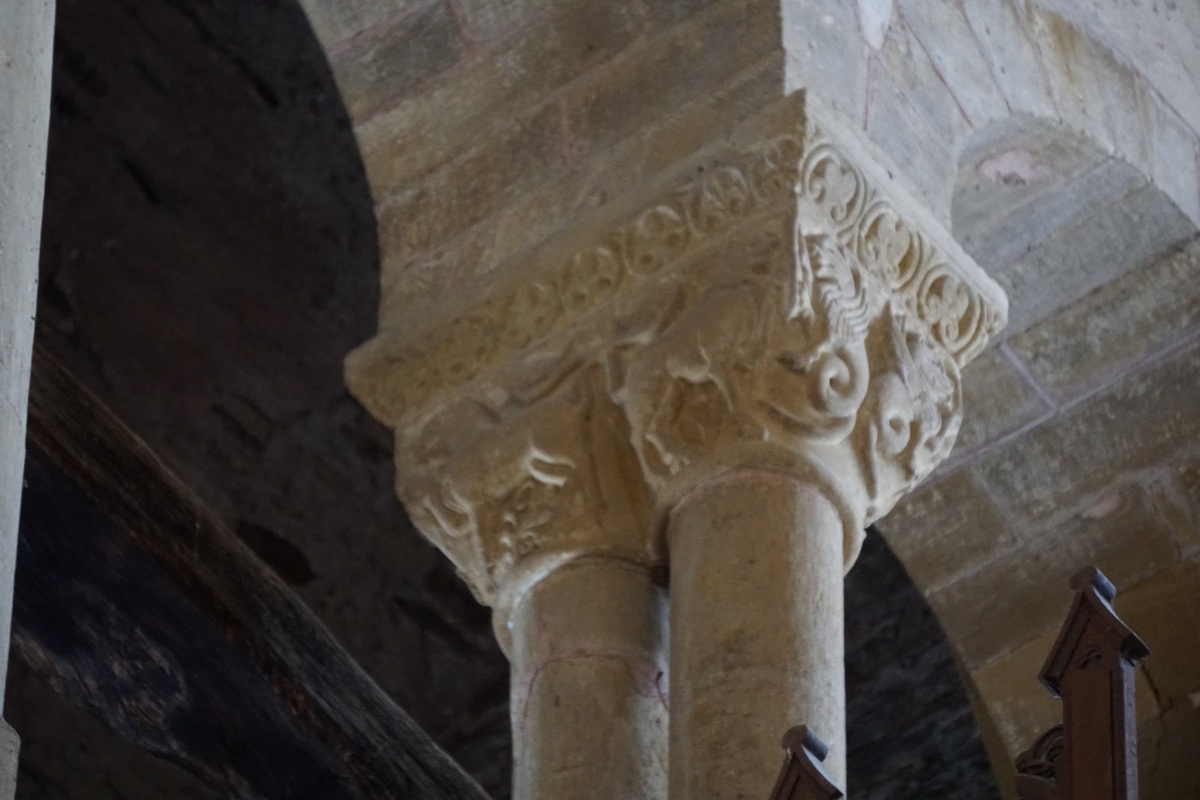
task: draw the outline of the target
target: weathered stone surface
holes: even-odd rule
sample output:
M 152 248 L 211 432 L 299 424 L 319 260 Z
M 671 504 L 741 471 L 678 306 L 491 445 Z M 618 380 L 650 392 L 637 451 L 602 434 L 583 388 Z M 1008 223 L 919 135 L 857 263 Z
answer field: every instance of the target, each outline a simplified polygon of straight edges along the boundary
M 962 6 L 974 34 L 980 42 L 984 57 L 988 61 L 999 88 L 1007 100 L 1010 109 L 1052 118 L 1055 114 L 1054 103 L 1039 51 L 1013 0 L 996 0 L 992 2 L 963 2 Z
M 1009 110 L 963 9 L 970 2 L 946 2 L 942 0 L 897 0 L 902 13 L 933 60 L 943 81 L 948 85 L 957 103 L 973 126 L 980 127 L 993 119 L 1003 116 Z
M 1196 742 L 1200 741 L 1200 713 L 1192 702 L 1177 704 L 1154 718 L 1142 721 L 1139 727 L 1139 791 L 1146 797 L 1163 798 L 1167 800 L 1194 800 L 1200 795 L 1196 791 Z
M 1028 24 L 1048 72 L 1059 118 L 1074 129 L 1100 131 L 1104 125 L 1103 115 L 1107 105 L 1099 78 L 1103 74 L 1096 68 L 1101 48 L 1078 27 L 1063 17 L 1039 4 L 1033 3 L 1027 6 Z
M 982 191 L 959 185 L 954 202 L 966 205 L 963 216 L 975 222 L 960 226 L 956 215 L 956 233 L 964 247 L 992 273 L 997 274 L 1014 263 L 1036 257 L 1038 250 L 1059 233 L 1087 225 L 1088 221 L 1101 216 L 1109 205 L 1122 202 L 1136 190 L 1146 186 L 1147 178 L 1128 164 L 1112 158 L 1097 159 L 1093 167 L 1090 154 L 1100 155 L 1094 146 L 1079 141 L 1078 148 L 1085 153 L 1058 158 L 1054 150 L 1074 150 L 1070 144 L 1064 142 L 1058 146 L 1024 147 L 1019 144 L 975 165 L 975 173 L 984 172 L 975 184 L 1011 182 L 1014 186 L 1007 191 L 987 184 Z M 1075 246 L 1080 238 L 1095 233 L 1085 229 L 1066 233 L 1070 246 Z M 1023 175 L 1019 165 L 1027 166 Z
M 1043 245 L 1003 269 L 992 273 L 1012 299 L 1013 309 L 1007 333 L 1012 336 L 1105 284 L 1152 260 L 1160 253 L 1195 234 L 1195 227 L 1156 186 L 1148 185 L 1123 198 L 1114 198 L 1113 202 L 1073 227 L 1058 231 Z
M 628 1 L 558 6 L 559 12 L 540 19 L 467 63 L 414 96 L 399 100 L 394 108 L 371 119 L 354 119 L 356 132 L 376 202 L 384 202 L 391 194 L 411 188 L 411 179 L 434 168 L 511 124 L 511 119 L 528 114 L 547 101 L 551 93 L 628 46 L 639 33 L 649 33 L 647 22 Z
M 383 268 L 389 273 L 386 280 L 395 280 L 397 272 L 414 259 L 447 242 L 457 234 L 509 204 L 540 183 L 562 164 L 561 137 L 561 109 L 553 104 L 542 107 L 529 118 L 519 119 L 502 135 L 486 141 L 407 190 L 377 205 L 380 235 L 383 242 Z
M 996 731 L 1005 750 L 1006 761 L 993 765 L 997 772 L 1014 762 L 1017 755 L 1029 746 L 1049 728 L 1061 722 L 1061 703 L 1050 695 L 1036 679 L 1056 641 L 1057 629 L 1025 643 L 1012 652 L 970 672 L 970 678 L 984 700 L 990 724 Z M 1060 585 L 1056 598 L 1066 597 L 1068 601 L 1055 604 L 1060 618 L 1066 615 L 1070 596 Z
M 33 0 L 0 8 L 0 410 L 0 543 L 0 689 L 7 669 L 9 636 L 26 429 L 26 408 L 37 293 L 39 247 L 42 224 L 51 86 L 51 52 L 53 47 L 55 4 L 52 0 Z M 15 775 L 0 758 L 0 799 L 9 800 Z
M 1003 655 L 1033 637 L 1058 628 L 1071 596 L 1063 588 L 1081 565 L 1096 564 L 1121 590 L 1176 562 L 1178 552 L 1171 530 L 1155 511 L 1147 490 L 1139 484 L 1117 485 L 1095 498 L 1092 506 L 1048 529 L 1016 525 L 1012 528 L 1021 542 L 1014 548 L 993 558 L 986 566 L 930 595 L 930 600 L 967 667 L 973 669 Z
M 18 786 L 18 762 L 21 745 L 21 741 L 15 730 L 5 721 L 0 720 L 0 797 L 4 800 L 11 800 L 15 797 Z
M 380 314 L 382 320 L 402 320 L 405 329 L 416 335 L 439 317 L 470 305 L 473 289 L 486 274 L 521 269 L 529 262 L 523 256 L 562 230 L 573 219 L 621 197 L 631 185 L 653 185 L 682 158 L 715 140 L 728 136 L 741 123 L 779 100 L 781 56 L 774 56 L 736 77 L 728 84 L 702 96 L 648 128 L 636 132 L 609 152 L 596 153 L 597 160 L 574 165 L 511 203 L 464 233 L 448 247 L 416 262 L 400 276 L 384 270 Z M 440 299 L 436 305 L 413 300 L 422 295 Z
M 780 28 L 778 0 L 754 0 L 738 4 L 718 3 L 711 10 L 665 32 L 661 37 L 644 43 L 587 76 L 565 96 L 573 154 L 584 158 L 625 138 L 631 134 L 677 112 L 683 105 L 727 83 L 730 77 L 757 62 L 779 46 Z
M 903 92 L 886 72 L 880 69 L 872 71 L 871 95 L 872 101 L 867 111 L 866 130 L 873 142 L 880 147 L 895 164 L 902 165 L 906 175 L 914 184 L 923 201 L 940 220 L 947 221 L 950 216 L 949 202 L 955 177 L 952 143 L 943 141 L 931 132 L 919 114 L 906 99 Z
M 1149 89 L 1140 75 L 1121 62 L 1110 52 L 1104 50 L 1095 65 L 1101 72 L 1100 79 L 1105 87 L 1106 115 L 1113 134 L 1112 150 L 1121 157 L 1140 168 L 1147 176 L 1153 173 L 1152 133 L 1147 127 L 1147 117 L 1145 106 Z
M 474 303 L 413 338 L 385 319 L 380 335 L 347 358 L 347 381 L 366 405 L 397 432 L 398 491 L 420 528 L 459 567 L 481 601 L 492 607 L 501 644 L 514 656 L 514 699 L 514 730 L 537 730 L 517 748 L 518 791 L 529 797 L 588 797 L 595 783 L 555 745 L 569 740 L 588 701 L 571 675 L 589 662 L 543 670 L 523 651 L 571 640 L 576 631 L 562 620 L 522 612 L 530 598 L 579 562 L 636 564 L 646 576 L 667 567 L 663 527 L 671 543 L 671 668 L 676 695 L 671 706 L 670 793 L 711 795 L 756 794 L 768 791 L 779 728 L 805 717 L 843 754 L 841 576 L 859 551 L 862 527 L 884 513 L 947 455 L 960 420 L 959 370 L 1003 323 L 1004 299 L 928 215 L 898 187 L 859 136 L 807 107 L 802 94 L 766 109 L 702 151 L 680 160 L 654 188 L 629 191 L 534 253 L 516 274 L 483 274 Z M 778 624 L 764 625 L 756 599 L 763 585 L 793 586 Z M 643 759 L 616 756 L 615 786 L 655 782 Z M 599 719 L 596 742 L 628 739 L 628 719 Z M 610 678 L 610 663 L 598 673 L 623 708 L 633 685 Z M 557 681 L 559 703 L 549 702 L 533 681 Z M 784 705 L 767 689 L 772 672 L 784 677 Z M 844 779 L 844 755 L 826 762 L 838 782 Z M 634 735 L 662 734 L 660 723 Z
M 894 83 L 911 104 L 924 125 L 931 130 L 938 140 L 946 149 L 953 150 L 954 144 L 970 130 L 970 124 L 927 50 L 917 38 L 906 18 L 902 16 L 894 21 L 879 57 L 881 66 L 889 72 Z
M 1180 550 L 1181 557 L 1195 559 L 1200 550 L 1200 461 L 1192 452 L 1179 463 L 1168 466 L 1164 474 L 1155 475 L 1151 480 L 1150 485 L 1157 512 L 1161 514 L 1173 533 Z
M 391 29 L 378 30 L 335 57 L 333 64 L 342 98 L 351 117 L 356 120 L 367 119 L 409 95 L 432 78 L 447 69 L 459 59 L 464 47 L 459 27 L 448 5 L 437 1 L 400 18 Z
M 1020 441 L 982 459 L 979 471 L 998 500 L 1031 524 L 1079 507 L 1081 502 L 1123 474 L 1151 467 L 1180 447 L 1190 443 L 1200 428 L 1200 349 L 1194 343 L 1182 351 L 1124 379 L 1102 393 L 1026 434 Z M 1115 430 L 1109 423 L 1119 418 L 1123 424 Z
M 1200 221 L 1200 156 L 1196 133 L 1188 128 L 1175 111 L 1168 108 L 1162 103 L 1154 102 L 1148 127 L 1152 134 L 1151 148 L 1154 154 L 1152 175 L 1157 184 L 1168 194 L 1183 213 L 1193 221 Z
M 539 15 L 552 9 L 555 4 L 550 0 L 453 0 L 460 15 L 468 36 L 475 40 L 484 42 L 498 38 L 518 27 L 529 22 Z
M 1103 286 L 1061 312 L 1012 339 L 1010 343 L 1014 351 L 1025 360 L 1038 380 L 1062 397 L 1072 397 L 1109 374 L 1134 366 L 1139 358 L 1177 340 L 1200 322 L 1200 289 L 1195 281 L 1200 269 L 1200 240 L 1193 240 L 1188 245 Z
M 1048 198 L 1096 169 L 1113 170 L 1105 163 L 1113 159 L 1094 142 L 1056 123 L 1022 114 L 988 126 L 967 139 L 959 159 L 952 218 L 955 235 L 966 246 L 999 225 L 998 220 L 1023 211 L 1030 205 L 1047 205 Z M 1028 234 L 1023 229 L 1012 225 L 1011 236 L 1020 239 Z M 979 254 L 989 265 L 1004 260 L 998 256 L 985 256 L 981 249 Z M 1095 199 L 1084 195 L 1082 199 L 1093 204 Z
M 1013 546 L 1017 537 L 1001 508 L 994 502 L 969 469 L 959 469 L 929 482 L 899 503 L 877 526 L 914 581 L 926 593 L 934 592 L 971 570 L 1000 556 Z
M 951 459 L 970 453 L 979 447 L 1009 433 L 1049 412 L 1049 406 L 1016 367 L 1008 353 L 1000 348 L 991 348 L 964 369 L 964 420 Z
M 1179 565 L 1155 575 L 1150 579 L 1122 593 L 1118 601 L 1121 618 L 1147 643 L 1153 656 L 1140 667 L 1152 692 L 1149 704 L 1139 697 L 1138 719 L 1143 720 L 1153 718 L 1175 707 L 1191 706 L 1189 697 L 1200 689 L 1200 678 L 1195 669 L 1195 656 L 1200 650 L 1200 617 L 1197 613 L 1197 599 L 1200 595 L 1200 569 L 1195 565 Z
M 351 37 L 379 24 L 385 24 L 417 9 L 421 4 L 421 0 L 299 0 L 323 46 L 330 51 L 336 52 L 340 44 Z
M 840 0 L 783 0 L 782 5 L 783 42 L 787 57 L 785 88 L 788 95 L 804 88 L 820 95 L 823 102 L 853 123 L 862 124 L 866 117 L 869 45 L 860 32 L 854 4 Z
M 1039 4 L 1055 11 L 1090 32 L 1144 75 L 1144 79 L 1186 119 L 1193 130 L 1200 130 L 1200 46 L 1200 13 L 1194 4 L 1178 2 L 1169 3 L 1135 4 L 1093 2 L 1077 3 L 1070 0 L 1039 0 Z

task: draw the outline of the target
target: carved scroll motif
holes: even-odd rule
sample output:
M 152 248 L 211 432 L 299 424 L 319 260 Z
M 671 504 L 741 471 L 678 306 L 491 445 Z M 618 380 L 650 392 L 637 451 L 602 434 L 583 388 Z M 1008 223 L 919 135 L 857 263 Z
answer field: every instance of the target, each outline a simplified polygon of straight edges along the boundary
M 660 288 L 663 278 L 685 268 L 693 255 L 710 247 L 747 221 L 768 213 L 798 216 L 806 230 L 834 238 L 873 281 L 898 301 L 961 366 L 972 358 L 1003 323 L 1004 311 L 961 278 L 926 235 L 913 228 L 811 120 L 802 131 L 770 140 L 728 157 L 726 163 L 698 179 L 683 184 L 588 247 L 529 268 L 530 275 L 507 289 L 498 291 L 451 323 L 417 342 L 398 346 L 382 336 L 360 349 L 349 362 L 350 384 L 379 417 L 394 423 L 545 342 L 561 338 L 622 297 L 635 300 Z
M 1004 311 L 960 276 L 930 238 L 910 225 L 833 142 L 809 121 L 804 129 L 730 155 L 578 251 L 528 268 L 529 278 L 500 291 L 424 341 L 399 351 L 381 338 L 358 354 L 349 371 L 358 395 L 396 428 L 400 491 L 418 526 L 452 558 L 487 603 L 519 571 L 600 548 L 624 558 L 652 562 L 659 556 L 651 507 L 713 465 L 754 464 L 838 474 L 854 487 L 853 530 L 877 518 L 949 453 L 960 423 L 960 368 L 1002 324 Z

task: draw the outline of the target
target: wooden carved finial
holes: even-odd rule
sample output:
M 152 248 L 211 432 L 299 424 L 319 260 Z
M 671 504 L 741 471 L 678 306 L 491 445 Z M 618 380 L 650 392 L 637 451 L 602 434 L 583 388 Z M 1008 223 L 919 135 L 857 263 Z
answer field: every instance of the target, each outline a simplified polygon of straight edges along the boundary
M 843 797 L 843 792 L 833 784 L 820 765 L 828 754 L 828 748 L 806 725 L 792 727 L 783 737 L 782 745 L 786 752 L 785 762 L 769 800 L 838 800 Z
M 1095 566 L 1079 571 L 1070 582 L 1077 595 L 1039 678 L 1052 695 L 1063 700 L 1063 725 L 1051 730 L 1030 750 L 1022 754 L 1017 763 L 1019 794 L 1026 800 L 1137 800 L 1136 717 L 1134 707 L 1134 667 L 1150 653 L 1146 645 L 1116 614 L 1111 605 L 1117 592 L 1114 586 Z

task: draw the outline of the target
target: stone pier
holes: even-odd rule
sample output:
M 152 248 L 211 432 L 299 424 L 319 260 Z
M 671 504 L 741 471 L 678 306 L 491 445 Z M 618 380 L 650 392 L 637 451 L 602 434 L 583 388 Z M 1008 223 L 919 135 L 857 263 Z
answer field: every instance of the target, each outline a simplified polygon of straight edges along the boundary
M 26 412 L 34 325 L 49 112 L 54 4 L 52 0 L 18 0 L 0 6 L 0 392 L 4 400 L 0 418 L 0 641 L 0 712 L 8 661 L 14 576 L 25 447 Z M 15 795 L 18 740 L 11 728 L 0 718 L 0 800 Z
M 961 419 L 960 370 L 1005 322 L 1006 299 L 916 201 L 897 186 L 871 146 L 809 106 L 801 93 L 767 108 L 724 138 L 679 163 L 654 187 L 608 203 L 532 254 L 520 274 L 476 287 L 470 301 L 417 330 L 404 329 L 394 304 L 384 315 L 380 334 L 347 359 L 348 384 L 374 414 L 395 429 L 399 494 L 421 531 L 451 558 L 481 600 L 493 609 L 497 635 L 512 660 L 516 796 L 523 800 L 626 798 L 717 800 L 768 796 L 778 769 L 778 740 L 789 726 L 805 722 L 832 748 L 827 767 L 835 782 L 845 783 L 842 576 L 855 559 L 864 527 L 884 514 L 950 453 Z

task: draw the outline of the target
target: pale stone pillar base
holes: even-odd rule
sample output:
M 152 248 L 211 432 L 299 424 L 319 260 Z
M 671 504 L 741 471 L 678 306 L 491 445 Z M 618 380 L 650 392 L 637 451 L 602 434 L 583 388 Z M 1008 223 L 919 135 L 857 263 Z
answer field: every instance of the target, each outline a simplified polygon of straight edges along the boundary
M 514 604 L 511 619 L 512 647 L 512 719 L 514 738 L 514 796 L 523 800 L 593 800 L 608 798 L 627 800 L 655 800 L 666 795 L 666 727 L 665 666 L 662 662 L 663 591 L 654 585 L 646 568 L 616 559 L 591 559 L 563 566 L 536 584 Z
M 4 720 L 0 719 L 0 800 L 13 800 L 16 792 L 18 771 L 18 760 L 20 745 L 20 739 L 17 733 Z
M 706 800 L 768 797 L 778 770 L 780 732 L 798 723 L 806 724 L 831 747 L 826 767 L 834 783 L 845 786 L 845 746 L 843 598 L 843 523 L 840 513 L 822 493 L 782 474 L 749 470 L 704 486 L 677 505 L 670 522 L 671 576 L 671 670 L 672 676 L 670 800 Z

